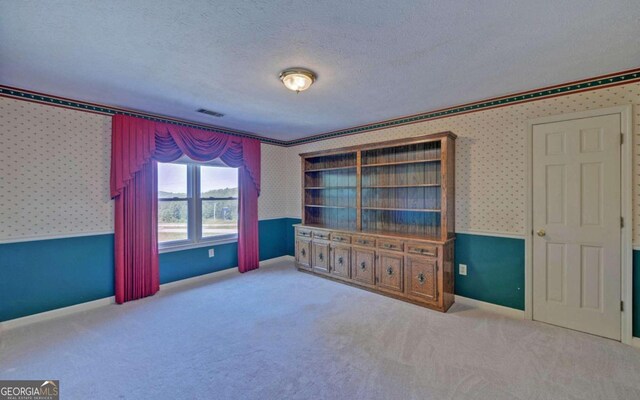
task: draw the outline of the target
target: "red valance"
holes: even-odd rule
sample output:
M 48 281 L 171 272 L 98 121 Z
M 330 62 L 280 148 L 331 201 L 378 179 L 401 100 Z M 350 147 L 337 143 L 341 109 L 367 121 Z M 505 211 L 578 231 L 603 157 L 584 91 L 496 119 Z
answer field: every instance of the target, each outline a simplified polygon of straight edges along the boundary
M 170 162 L 179 158 L 184 154 L 196 161 L 208 161 L 219 158 L 230 167 L 244 167 L 259 194 L 260 190 L 260 142 L 255 139 L 240 137 L 173 124 L 156 122 L 150 120 L 122 115 L 115 115 L 112 122 L 113 126 L 111 178 L 111 195 L 114 199 L 141 168 L 152 159 L 162 162 Z

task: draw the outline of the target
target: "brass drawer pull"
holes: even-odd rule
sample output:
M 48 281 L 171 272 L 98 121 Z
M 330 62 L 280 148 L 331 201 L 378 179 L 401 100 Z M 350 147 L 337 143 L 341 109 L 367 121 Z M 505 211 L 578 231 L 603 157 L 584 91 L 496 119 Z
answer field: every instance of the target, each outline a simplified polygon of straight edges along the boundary
M 387 243 L 384 243 L 383 245 L 382 243 L 382 247 L 386 249 L 395 249 L 399 248 L 395 245 Z
M 424 255 L 424 254 L 429 255 L 435 255 L 435 252 L 428 249 L 420 248 L 413 248 L 410 252 L 415 254 L 419 254 Z
M 363 271 L 367 270 L 366 269 L 366 264 L 363 260 L 360 265 L 360 269 Z
M 392 276 L 393 274 L 393 269 L 390 265 L 386 270 L 386 272 L 388 276 Z
M 357 240 L 356 243 L 359 244 L 364 245 L 368 245 L 370 242 L 367 240 Z
M 311 236 L 311 233 L 309 232 L 304 231 L 300 231 L 299 234 L 299 235 L 304 236 Z
M 425 275 L 422 272 L 418 274 L 417 278 L 420 285 L 423 285 L 425 283 L 426 279 Z
M 338 241 L 345 241 L 345 238 L 343 237 L 337 236 L 333 238 L 335 239 L 333 240 Z
M 321 239 L 328 239 L 328 236 L 326 235 L 321 234 L 317 234 L 316 236 Z

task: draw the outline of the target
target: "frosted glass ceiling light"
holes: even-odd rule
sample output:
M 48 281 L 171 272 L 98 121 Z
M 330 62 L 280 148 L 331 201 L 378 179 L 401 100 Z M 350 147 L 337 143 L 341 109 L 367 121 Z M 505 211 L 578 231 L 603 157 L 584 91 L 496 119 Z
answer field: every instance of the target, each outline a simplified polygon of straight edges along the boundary
M 314 83 L 316 79 L 316 75 L 311 71 L 305 69 L 297 68 L 293 68 L 285 70 L 280 73 L 280 79 L 285 86 L 287 88 L 298 93 L 307 89 Z

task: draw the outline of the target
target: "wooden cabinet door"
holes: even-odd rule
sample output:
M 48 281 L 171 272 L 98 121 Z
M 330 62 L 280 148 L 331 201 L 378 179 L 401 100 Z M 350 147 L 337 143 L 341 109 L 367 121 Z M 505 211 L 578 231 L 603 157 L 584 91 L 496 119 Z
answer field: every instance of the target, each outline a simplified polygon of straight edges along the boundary
M 300 267 L 308 268 L 312 267 L 310 262 L 311 258 L 311 241 L 307 239 L 296 238 L 296 250 L 295 257 L 296 261 Z
M 376 269 L 378 278 L 377 283 L 379 289 L 397 292 L 403 292 L 403 264 L 404 258 L 402 254 L 383 252 L 378 252 L 377 265 Z
M 325 273 L 329 273 L 329 244 L 325 242 L 320 242 L 312 241 L 312 249 L 313 261 L 312 266 L 314 271 Z
M 438 297 L 437 286 L 437 259 L 432 257 L 412 256 L 406 256 L 406 280 L 406 294 L 411 297 L 432 302 L 436 302 Z
M 366 284 L 374 285 L 375 281 L 375 269 L 374 265 L 375 255 L 375 251 L 371 250 L 353 247 L 352 252 L 352 256 L 351 275 L 353 280 Z
M 350 247 L 340 246 L 332 246 L 331 251 L 331 273 L 340 277 L 349 278 L 350 274 Z

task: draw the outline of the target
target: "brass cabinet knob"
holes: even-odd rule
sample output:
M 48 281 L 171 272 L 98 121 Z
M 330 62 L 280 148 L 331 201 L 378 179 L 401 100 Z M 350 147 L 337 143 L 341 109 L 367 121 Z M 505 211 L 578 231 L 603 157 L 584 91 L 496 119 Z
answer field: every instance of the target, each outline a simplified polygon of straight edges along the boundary
M 319 253 L 319 258 L 321 261 L 325 258 L 324 257 L 323 253 Z
M 426 278 L 423 272 L 419 273 L 417 277 L 419 284 L 421 284 L 421 285 L 425 283 L 426 279 Z
M 544 229 L 540 229 L 537 231 L 537 235 L 540 237 L 542 237 L 546 236 L 546 231 Z
M 339 257 L 338 260 L 338 262 L 341 266 L 343 263 L 343 257 Z
M 363 272 L 366 268 L 366 264 L 363 260 L 360 265 L 361 270 L 363 270 Z
M 306 256 L 306 251 L 305 249 L 301 249 L 301 254 L 303 257 Z
M 390 265 L 386 270 L 387 275 L 389 276 L 393 275 L 393 269 Z

